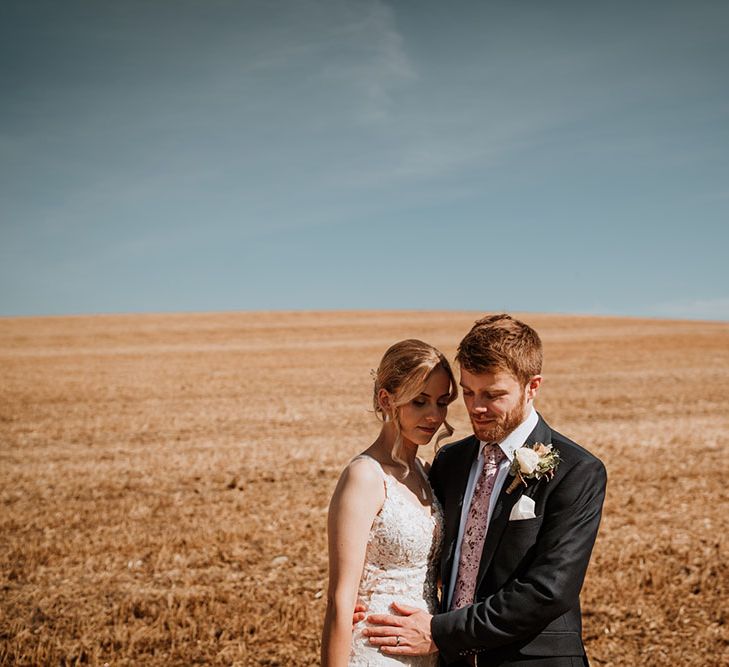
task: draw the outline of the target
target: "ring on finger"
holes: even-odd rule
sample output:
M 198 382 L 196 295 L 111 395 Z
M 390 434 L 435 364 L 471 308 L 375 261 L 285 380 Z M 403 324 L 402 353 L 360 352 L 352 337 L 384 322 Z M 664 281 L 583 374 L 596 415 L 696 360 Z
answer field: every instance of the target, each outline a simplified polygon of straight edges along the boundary
M 399 635 L 396 636 L 396 641 L 395 646 L 399 646 L 400 644 L 400 639 L 401 639 Z

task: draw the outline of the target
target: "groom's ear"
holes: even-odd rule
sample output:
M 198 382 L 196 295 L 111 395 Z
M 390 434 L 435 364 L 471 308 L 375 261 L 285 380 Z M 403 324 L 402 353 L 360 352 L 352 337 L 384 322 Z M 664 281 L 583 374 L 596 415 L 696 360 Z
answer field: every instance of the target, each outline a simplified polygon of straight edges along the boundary
M 526 387 L 526 397 L 529 401 L 533 400 L 536 396 L 540 386 L 543 379 L 541 375 L 534 375 L 529 381 Z

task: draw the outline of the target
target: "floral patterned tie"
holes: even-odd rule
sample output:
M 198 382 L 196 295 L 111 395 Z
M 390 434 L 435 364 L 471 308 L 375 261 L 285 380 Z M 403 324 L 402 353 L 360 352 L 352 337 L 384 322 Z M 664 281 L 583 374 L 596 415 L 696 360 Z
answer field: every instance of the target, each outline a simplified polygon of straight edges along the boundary
M 489 444 L 484 447 L 484 465 L 480 476 L 476 484 L 466 520 L 461 547 L 457 577 L 451 604 L 451 609 L 457 609 L 473 603 L 475 594 L 476 583 L 483 547 L 488 526 L 488 509 L 499 466 L 506 456 L 497 444 Z

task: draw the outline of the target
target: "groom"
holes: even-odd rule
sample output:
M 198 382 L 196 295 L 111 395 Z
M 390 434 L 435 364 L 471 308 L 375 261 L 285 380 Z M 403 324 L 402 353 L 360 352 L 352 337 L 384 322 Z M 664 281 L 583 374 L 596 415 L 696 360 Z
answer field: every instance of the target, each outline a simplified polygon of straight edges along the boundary
M 392 606 L 397 615 L 369 615 L 367 635 L 385 653 L 398 657 L 438 652 L 446 665 L 477 665 L 523 667 L 570 667 L 588 665 L 581 637 L 580 592 L 599 525 L 606 484 L 605 466 L 586 450 L 550 428 L 532 406 L 541 383 L 542 347 L 538 334 L 527 325 L 503 313 L 479 320 L 460 343 L 456 359 L 460 364 L 463 395 L 475 435 L 440 449 L 429 472 L 433 489 L 445 511 L 445 531 L 441 562 L 442 598 L 440 612 L 435 615 L 396 603 Z M 541 465 L 542 476 L 532 469 L 537 460 Z

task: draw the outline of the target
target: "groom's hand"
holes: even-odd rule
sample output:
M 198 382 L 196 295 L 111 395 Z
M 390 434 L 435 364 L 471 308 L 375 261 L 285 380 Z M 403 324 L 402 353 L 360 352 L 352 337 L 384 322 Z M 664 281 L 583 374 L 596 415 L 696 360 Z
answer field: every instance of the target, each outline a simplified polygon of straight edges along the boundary
M 438 648 L 433 641 L 430 628 L 432 616 L 421 609 L 393 603 L 391 608 L 400 615 L 390 615 L 378 614 L 367 617 L 367 622 L 378 627 L 370 627 L 364 630 L 363 634 L 368 637 L 371 644 L 378 646 L 383 653 L 394 655 L 423 655 L 437 652 Z

